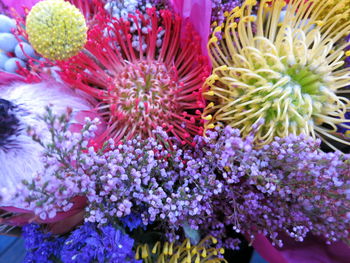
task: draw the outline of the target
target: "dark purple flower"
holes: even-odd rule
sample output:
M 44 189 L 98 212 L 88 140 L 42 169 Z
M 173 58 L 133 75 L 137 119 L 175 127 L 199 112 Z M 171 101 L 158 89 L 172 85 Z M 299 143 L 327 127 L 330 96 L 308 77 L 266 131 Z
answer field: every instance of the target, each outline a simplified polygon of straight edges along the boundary
M 135 259 L 133 249 L 132 251 L 134 240 L 120 230 L 108 225 L 100 228 L 96 227 L 96 225 L 92 223 L 86 223 L 71 233 L 64 243 L 61 253 L 61 260 L 66 263 L 87 262 L 109 262 L 113 263 L 136 262 L 140 262 Z
M 40 226 L 36 224 L 25 225 L 22 229 L 22 235 L 24 239 L 26 251 L 26 255 L 23 263 L 40 263 L 44 262 L 47 263 L 52 262 L 56 262 L 53 260 L 59 258 L 59 253 L 64 241 L 63 237 L 54 236 L 49 233 L 45 233 L 41 231 Z
M 129 229 L 131 231 L 141 226 L 144 226 L 142 222 L 142 219 L 140 214 L 132 213 L 131 214 L 124 217 L 120 218 L 120 220 L 124 227 Z

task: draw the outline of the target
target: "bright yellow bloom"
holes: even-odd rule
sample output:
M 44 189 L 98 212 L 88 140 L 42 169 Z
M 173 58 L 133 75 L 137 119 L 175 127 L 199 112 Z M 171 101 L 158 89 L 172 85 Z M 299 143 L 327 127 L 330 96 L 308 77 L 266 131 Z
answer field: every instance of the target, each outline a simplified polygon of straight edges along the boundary
M 284 137 L 290 134 L 298 135 L 303 133 L 320 138 L 331 147 L 336 148 L 329 142 L 333 140 L 350 145 L 349 139 L 336 133 L 338 125 L 348 128 L 344 115 L 350 108 L 350 100 L 338 95 L 350 92 L 343 88 L 350 85 L 350 70 L 342 69 L 344 50 L 348 44 L 334 46 L 337 42 L 350 32 L 350 21 L 344 21 L 341 26 L 334 27 L 347 14 L 337 14 L 337 5 L 329 11 L 321 22 L 318 18 L 326 7 L 321 0 L 291 0 L 288 5 L 282 0 L 275 0 L 270 5 L 268 0 L 261 0 L 257 16 L 251 15 L 252 7 L 257 4 L 255 0 L 247 0 L 241 8 L 236 8 L 228 15 L 225 24 L 216 28 L 208 44 L 209 52 L 213 66 L 213 72 L 204 85 L 205 96 L 211 102 L 206 108 L 203 117 L 206 121 L 206 129 L 211 128 L 220 123 L 239 129 L 244 137 L 251 133 L 253 124 L 259 125 L 254 140 L 258 147 L 271 142 L 275 136 Z M 284 19 L 280 19 L 282 9 L 285 13 Z M 220 41 L 217 35 L 222 36 Z
M 26 19 L 26 29 L 30 43 L 36 51 L 44 57 L 54 60 L 61 60 L 66 59 L 75 55 L 84 47 L 87 37 L 87 28 L 84 16 L 75 6 L 63 0 L 45 0 L 37 3 L 31 10 Z
M 319 20 L 324 20 L 324 19 L 331 11 L 333 15 L 342 15 L 343 18 L 337 23 L 337 27 L 343 25 L 341 24 L 350 20 L 350 11 L 349 13 L 350 5 L 350 0 L 344 0 L 346 1 L 338 0 L 327 0 L 322 2 L 326 6 L 324 7 L 322 13 L 321 11 L 318 17 Z M 334 11 L 331 10 L 333 9 Z
M 214 238 L 209 236 L 201 241 L 195 246 L 191 245 L 190 241 L 187 239 L 180 245 L 176 246 L 172 243 L 165 242 L 163 245 L 159 242 L 157 242 L 151 251 L 147 244 L 138 246 L 136 252 L 136 259 L 143 259 L 143 263 L 228 263 L 225 259 L 219 257 L 220 254 L 224 254 L 224 248 L 219 249 L 212 247 L 210 243 L 216 244 L 217 240 Z

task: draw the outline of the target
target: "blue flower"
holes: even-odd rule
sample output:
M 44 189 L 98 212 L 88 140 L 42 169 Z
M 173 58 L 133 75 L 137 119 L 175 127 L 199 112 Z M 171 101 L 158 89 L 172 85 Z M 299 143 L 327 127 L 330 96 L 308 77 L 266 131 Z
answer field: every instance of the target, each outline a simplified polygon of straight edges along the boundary
M 104 226 L 98 229 L 93 223 L 87 223 L 74 231 L 72 233 L 65 241 L 61 254 L 62 261 L 66 263 L 85 262 L 109 262 L 113 263 L 136 262 L 141 262 L 135 260 L 134 257 L 133 246 L 134 240 L 120 230 L 110 226 Z
M 64 238 L 62 237 L 58 237 L 54 236 L 49 233 L 44 233 L 40 230 L 40 226 L 36 224 L 29 224 L 22 228 L 23 233 L 22 234 L 25 242 L 26 254 L 25 258 L 23 262 L 26 263 L 36 263 L 36 262 L 40 263 L 45 262 L 45 263 L 54 262 L 53 260 L 59 258 L 59 253 L 63 244 Z

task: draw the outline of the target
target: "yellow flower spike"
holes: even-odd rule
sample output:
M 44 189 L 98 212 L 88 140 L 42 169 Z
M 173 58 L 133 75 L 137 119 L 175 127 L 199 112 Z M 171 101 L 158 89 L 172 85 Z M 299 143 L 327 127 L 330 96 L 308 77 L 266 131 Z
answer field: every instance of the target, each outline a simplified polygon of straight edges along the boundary
M 152 250 L 152 254 L 156 254 L 159 249 L 160 249 L 161 244 L 158 240 L 158 243 L 157 241 Z
M 212 115 L 206 115 L 208 116 L 203 116 L 202 119 L 210 121 L 211 119 L 212 121 Z
M 54 60 L 63 60 L 71 57 L 77 54 L 84 46 L 87 40 L 87 28 L 84 16 L 75 6 L 63 0 L 46 0 L 39 2 L 32 8 L 27 17 L 26 22 L 26 30 L 28 34 L 29 41 L 35 50 L 44 57 Z
M 169 255 L 173 255 L 173 243 L 170 243 L 169 248 Z
M 336 141 L 350 146 L 350 140 L 337 134 L 337 125 L 345 127 L 347 121 L 345 115 L 350 108 L 350 100 L 340 95 L 350 93 L 345 87 L 350 83 L 350 76 L 347 71 L 342 69 L 343 57 L 349 44 L 340 42 L 344 35 L 350 31 L 350 21 L 345 19 L 350 10 L 341 10 L 349 0 L 340 0 L 329 9 L 323 0 L 306 1 L 302 0 L 293 0 L 286 5 L 285 0 L 261 0 L 257 16 L 252 16 L 252 1 L 247 0 L 237 12 L 230 12 L 221 31 L 222 38 L 218 39 L 218 31 L 208 43 L 209 54 L 213 67 L 213 75 L 209 76 L 203 87 L 205 98 L 216 106 L 209 103 L 203 113 L 209 121 L 205 123 L 205 131 L 216 125 L 229 125 L 240 130 L 244 138 L 252 132 L 252 125 L 257 126 L 253 144 L 259 147 L 272 142 L 276 136 L 283 137 L 293 134 L 307 134 L 315 138 L 320 138 L 332 148 L 336 149 L 331 142 Z M 237 27 L 232 26 L 238 16 L 243 18 L 239 20 Z M 285 13 L 283 21 L 280 21 L 282 9 Z M 320 16 L 324 12 L 324 17 Z M 339 45 L 334 45 L 339 41 Z
M 168 248 L 169 244 L 170 243 L 166 242 L 163 248 L 163 254 L 167 256 L 168 254 L 169 256 L 169 249 Z
M 188 239 L 184 242 L 186 242 L 186 249 L 190 249 L 191 248 L 191 244 L 189 240 Z
M 214 32 L 221 32 L 222 28 L 221 26 L 217 26 L 216 28 L 215 26 Z
M 215 104 L 212 102 L 211 102 L 206 106 L 209 108 L 213 107 Z
M 149 252 L 149 247 L 145 244 L 146 245 L 142 246 L 141 253 L 141 258 L 143 259 L 147 259 L 145 258 L 149 257 L 150 253 Z
M 189 263 L 191 263 L 193 261 L 191 260 L 192 258 L 190 251 L 185 252 L 187 253 L 186 261 L 184 262 Z
M 138 260 L 140 259 L 140 252 L 141 246 L 137 246 L 135 254 L 135 259 Z
M 216 240 L 209 236 L 201 241 L 198 245 L 191 245 L 190 241 L 187 239 L 179 245 L 175 247 L 173 243 L 169 243 L 167 242 L 162 245 L 158 242 L 156 244 L 153 248 L 152 252 L 156 250 L 156 254 L 153 254 L 152 257 L 149 256 L 143 260 L 146 263 L 203 263 L 208 262 L 217 263 L 222 262 L 227 263 L 227 261 L 216 256 L 220 253 L 221 255 L 222 249 L 217 248 L 213 247 L 212 241 Z M 140 247 L 143 249 L 149 250 L 148 245 L 139 245 L 136 250 L 136 254 L 135 258 L 138 259 L 139 251 Z M 158 244 L 160 244 L 158 248 Z M 164 248 L 167 247 L 167 249 Z
M 204 93 L 204 94 L 209 96 L 213 96 L 214 95 L 214 91 L 211 90 Z

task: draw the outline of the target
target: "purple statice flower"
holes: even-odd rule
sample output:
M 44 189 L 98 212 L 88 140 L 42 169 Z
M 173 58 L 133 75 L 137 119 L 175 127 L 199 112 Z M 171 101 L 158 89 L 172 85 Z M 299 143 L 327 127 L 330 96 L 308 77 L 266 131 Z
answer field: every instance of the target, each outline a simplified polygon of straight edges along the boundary
M 210 152 L 212 163 L 216 162 L 217 173 L 223 185 L 223 192 L 212 199 L 213 216 L 208 219 L 206 230 L 223 241 L 226 247 L 236 248 L 236 244 L 232 241 L 225 238 L 231 235 L 227 231 L 232 229 L 249 237 L 254 238 L 255 233 L 262 233 L 270 237 L 276 245 L 282 245 L 279 233 L 284 232 L 298 241 L 302 241 L 308 233 L 325 236 L 329 243 L 340 239 L 345 240 L 349 237 L 350 219 L 350 201 L 349 197 L 350 187 L 350 156 L 339 152 L 329 153 L 321 152 L 319 146 L 320 142 L 303 135 L 297 136 L 291 135 L 285 138 L 275 138 L 274 142 L 259 149 L 254 149 L 252 144 L 253 136 L 248 136 L 245 140 L 241 138 L 238 130 L 228 127 L 207 133 L 210 140 L 202 149 L 206 152 Z
M 27 224 L 22 229 L 22 235 L 24 239 L 26 251 L 26 255 L 23 262 L 26 263 L 57 262 L 54 260 L 59 258 L 59 253 L 63 244 L 65 238 L 53 236 L 49 233 L 45 233 L 41 231 L 39 224 Z
M 134 240 L 120 230 L 108 225 L 98 228 L 94 223 L 85 223 L 85 224 L 73 231 L 65 241 L 61 253 L 61 260 L 66 263 L 83 262 L 89 263 L 90 262 L 108 262 L 113 263 L 136 262 L 141 262 L 134 259 L 135 257 L 133 250 L 133 246 Z

